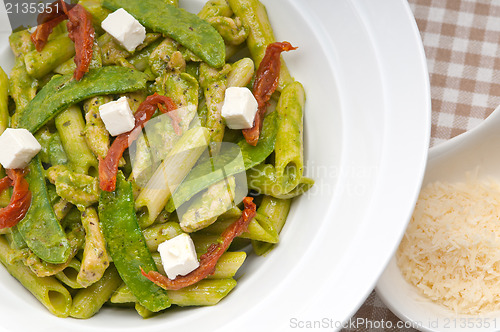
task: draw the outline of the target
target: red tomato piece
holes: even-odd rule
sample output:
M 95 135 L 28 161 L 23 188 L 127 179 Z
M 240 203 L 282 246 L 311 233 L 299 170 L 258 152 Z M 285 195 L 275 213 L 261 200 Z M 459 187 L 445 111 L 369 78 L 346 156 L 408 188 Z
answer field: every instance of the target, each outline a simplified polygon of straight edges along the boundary
M 15 226 L 18 222 L 24 218 L 31 204 L 31 199 L 32 195 L 29 189 L 29 185 L 24 176 L 26 172 L 22 169 L 6 169 L 7 175 L 8 176 L 0 180 L 0 188 L 3 192 L 9 185 L 13 185 L 13 193 L 8 206 L 0 209 L 0 229 L 11 227 Z
M 253 92 L 258 104 L 258 110 L 255 117 L 253 127 L 242 131 L 245 138 L 248 143 L 253 146 L 257 145 L 264 118 L 267 108 L 268 102 L 278 85 L 279 81 L 279 75 L 281 67 L 281 61 L 280 56 L 282 52 L 297 49 L 288 42 L 276 42 L 268 45 L 263 59 L 258 67 L 255 80 L 253 86 Z

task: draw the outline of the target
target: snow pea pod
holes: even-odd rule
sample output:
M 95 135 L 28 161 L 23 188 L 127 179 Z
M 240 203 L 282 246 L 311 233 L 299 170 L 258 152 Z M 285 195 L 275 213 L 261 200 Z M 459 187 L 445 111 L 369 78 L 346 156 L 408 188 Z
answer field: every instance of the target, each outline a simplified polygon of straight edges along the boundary
M 17 228 L 31 250 L 41 259 L 49 263 L 59 264 L 67 261 L 71 252 L 71 247 L 61 226 L 54 213 L 49 199 L 44 175 L 40 159 L 36 156 L 29 165 L 29 172 L 26 176 L 30 190 L 36 194 L 32 196 L 32 200 L 31 205 L 25 217 L 17 224 Z
M 215 29 L 207 22 L 195 15 L 175 6 L 154 0 L 103 0 L 104 7 L 113 10 L 123 8 L 138 20 L 145 27 L 164 34 L 175 40 L 190 50 L 211 66 L 217 68 L 223 66 L 225 62 L 225 47 L 223 39 Z
M 13 124 L 13 128 L 23 128 L 27 129 L 33 133 L 69 106 L 87 99 L 98 95 L 115 94 L 130 92 L 145 89 L 146 85 L 147 75 L 143 73 L 133 69 L 116 66 L 109 66 L 90 70 L 81 81 L 72 80 L 72 74 L 69 75 L 57 76 L 50 80 L 29 103 L 24 109 L 21 109 Z
M 121 277 L 141 304 L 149 310 L 156 312 L 169 307 L 170 303 L 166 291 L 148 280 L 141 273 L 141 268 L 147 271 L 158 271 L 155 264 L 138 223 L 135 212 L 132 187 L 126 180 L 122 172 L 118 172 L 116 188 L 113 192 L 102 191 L 99 203 L 99 216 L 103 234 L 113 261 Z

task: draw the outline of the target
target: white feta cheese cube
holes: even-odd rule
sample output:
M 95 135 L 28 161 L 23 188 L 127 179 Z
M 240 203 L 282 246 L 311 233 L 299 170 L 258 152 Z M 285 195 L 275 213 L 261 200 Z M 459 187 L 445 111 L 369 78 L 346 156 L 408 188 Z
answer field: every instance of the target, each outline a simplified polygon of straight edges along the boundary
M 188 234 L 184 233 L 160 244 L 158 247 L 164 269 L 169 279 L 174 279 L 179 275 L 183 276 L 186 275 L 199 267 L 199 262 L 196 253 L 193 241 Z
M 143 42 L 146 36 L 146 30 L 135 18 L 124 9 L 120 8 L 106 17 L 101 24 L 102 28 L 119 42 L 127 51 L 132 52 Z
M 232 129 L 245 129 L 253 127 L 254 120 L 258 107 L 258 103 L 250 90 L 245 87 L 231 87 L 226 89 L 224 103 L 221 112 L 222 117 L 224 118 L 228 127 Z
M 109 133 L 113 136 L 117 136 L 121 134 L 129 131 L 133 129 L 135 125 L 135 119 L 128 102 L 127 97 L 122 97 L 115 101 L 109 102 L 100 106 L 99 109 L 100 116 L 105 125 L 105 126 Z
M 25 168 L 34 156 L 41 150 L 41 146 L 34 136 L 27 130 L 22 128 L 15 129 L 13 128 L 7 128 L 0 137 L 0 162 L 4 168 L 9 169 Z

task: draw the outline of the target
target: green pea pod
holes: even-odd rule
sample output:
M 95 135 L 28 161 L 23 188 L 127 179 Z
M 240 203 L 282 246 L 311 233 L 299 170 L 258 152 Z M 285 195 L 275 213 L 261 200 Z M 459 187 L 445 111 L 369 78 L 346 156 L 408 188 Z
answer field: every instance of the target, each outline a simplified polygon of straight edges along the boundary
M 157 269 L 140 228 L 135 213 L 132 187 L 120 171 L 117 175 L 117 183 L 115 192 L 102 191 L 99 203 L 99 216 L 103 234 L 113 261 L 121 277 L 141 304 L 148 309 L 154 312 L 162 310 L 171 306 L 166 291 L 150 281 L 141 274 L 141 268 L 146 272 Z
M 173 212 L 179 206 L 187 201 L 202 190 L 215 183 L 222 180 L 226 177 L 243 171 L 239 158 L 234 158 L 237 154 L 231 149 L 222 152 L 214 158 L 208 160 L 200 164 L 193 169 L 179 186 L 167 204 L 166 208 L 168 212 Z M 274 112 L 265 117 L 259 142 L 256 147 L 249 145 L 243 138 L 238 144 L 243 158 L 244 168 L 249 169 L 261 163 L 273 152 L 276 140 L 277 120 L 277 113 Z M 219 171 L 224 167 L 224 172 Z
M 25 217 L 17 225 L 19 231 L 30 249 L 41 259 L 49 263 L 59 264 L 67 261 L 71 252 L 71 247 L 61 226 L 55 215 L 50 202 L 44 175 L 41 163 L 38 157 L 35 157 L 29 165 L 29 172 L 26 176 L 30 190 L 33 193 L 31 205 Z
M 113 10 L 123 8 L 138 20 L 145 27 L 164 34 L 172 38 L 190 50 L 208 64 L 213 67 L 220 67 L 224 65 L 225 61 L 225 47 L 223 39 L 211 25 L 197 16 L 184 10 L 168 4 L 153 0 L 103 0 L 104 7 Z
M 20 110 L 13 127 L 27 129 L 33 133 L 69 106 L 95 96 L 100 95 L 124 93 L 145 89 L 146 85 L 147 75 L 139 71 L 127 68 L 115 66 L 110 66 L 91 70 L 79 81 L 73 80 L 71 75 L 56 76 L 42 88 L 33 100 L 24 109 Z

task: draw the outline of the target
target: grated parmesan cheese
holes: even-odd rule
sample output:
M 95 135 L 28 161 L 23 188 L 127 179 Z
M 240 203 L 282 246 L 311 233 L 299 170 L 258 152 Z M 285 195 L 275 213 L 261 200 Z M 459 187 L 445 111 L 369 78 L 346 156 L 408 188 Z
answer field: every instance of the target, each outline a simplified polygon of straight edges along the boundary
M 477 314 L 500 309 L 500 183 L 491 180 L 482 182 L 470 180 L 465 183 L 448 184 L 438 182 L 427 185 L 421 192 L 412 217 L 403 239 L 396 253 L 398 266 L 406 280 L 420 289 L 422 293 L 433 301 L 461 314 Z

